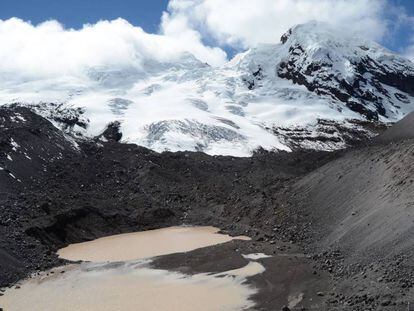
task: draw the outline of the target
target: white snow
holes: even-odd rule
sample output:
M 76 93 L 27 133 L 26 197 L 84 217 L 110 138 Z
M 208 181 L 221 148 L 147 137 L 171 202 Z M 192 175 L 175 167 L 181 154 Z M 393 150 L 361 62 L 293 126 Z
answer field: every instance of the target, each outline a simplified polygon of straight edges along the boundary
M 18 113 L 14 114 L 16 115 L 10 117 L 12 122 L 18 123 L 20 122 L 24 122 L 22 123 L 26 122 L 26 119 Z
M 11 142 L 10 143 L 12 147 L 13 150 L 16 151 L 17 151 L 17 149 L 21 146 L 16 142 L 15 142 L 13 138 L 10 138 Z
M 263 253 L 252 253 L 254 254 L 243 255 L 245 254 L 241 255 L 244 257 L 242 258 L 253 260 L 257 260 L 267 258 L 273 257 L 268 255 L 267 255 Z
M 322 62 L 329 58 L 334 64 L 332 71 L 350 81 L 354 79 L 355 73 L 351 62 L 368 54 L 394 69 L 403 71 L 407 67 L 414 68 L 410 62 L 395 55 L 376 44 L 359 38 L 349 37 L 346 33 L 334 31 L 324 24 L 310 23 L 294 28 L 287 44 L 262 45 L 236 56 L 224 66 L 215 68 L 202 63 L 190 54 L 186 53 L 173 62 L 161 62 L 155 59 L 146 59 L 138 72 L 134 65 L 113 65 L 85 68 L 83 72 L 72 76 L 68 75 L 52 79 L 21 79 L 2 73 L 0 68 L 0 80 L 3 86 L 0 92 L 0 103 L 21 102 L 29 105 L 47 102 L 63 103 L 68 108 L 80 107 L 85 109 L 84 119 L 88 124 L 87 130 L 77 126 L 70 130 L 87 137 L 99 136 L 110 122 L 120 121 L 124 142 L 134 143 L 159 151 L 200 150 L 212 155 L 250 156 L 255 149 L 261 147 L 267 150 L 291 150 L 284 135 L 274 135 L 273 128 L 310 129 L 315 128 L 318 119 L 327 119 L 345 123 L 349 119 L 364 119 L 361 115 L 350 110 L 343 103 L 326 96 L 319 96 L 298 85 L 277 76 L 278 65 L 290 54 L 289 48 L 297 44 L 306 49 L 308 55 L 299 55 L 298 62 L 305 68 L 311 62 Z M 389 117 L 381 121 L 396 121 L 414 109 L 414 99 L 406 94 L 410 102 L 400 109 L 391 103 L 386 108 Z M 336 149 L 344 147 L 342 142 L 328 146 L 315 146 L 322 149 Z M 50 120 L 57 112 L 38 111 Z M 262 77 L 258 79 L 251 75 L 260 69 Z M 256 83 L 251 91 L 247 86 L 248 81 Z M 393 87 L 384 86 L 389 92 L 398 93 Z

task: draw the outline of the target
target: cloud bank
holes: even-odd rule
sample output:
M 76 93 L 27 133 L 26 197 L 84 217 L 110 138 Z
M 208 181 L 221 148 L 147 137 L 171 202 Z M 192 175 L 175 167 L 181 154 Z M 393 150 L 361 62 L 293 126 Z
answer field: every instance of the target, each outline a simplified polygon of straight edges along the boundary
M 215 65 L 220 65 L 226 61 L 226 53 L 219 48 L 211 48 L 203 44 L 197 32 L 186 30 L 182 31 L 180 36 L 164 34 L 150 34 L 122 19 L 110 21 L 102 21 L 92 25 L 86 25 L 80 30 L 66 29 L 56 21 L 48 21 L 38 25 L 34 25 L 16 18 L 0 21 L 0 72 L 7 73 L 17 73 L 27 77 L 52 77 L 56 75 L 70 75 L 79 74 L 84 68 L 105 66 L 110 67 L 134 67 L 139 69 L 145 61 L 152 60 L 163 62 L 169 62 L 173 61 L 185 52 L 190 52 L 203 61 Z M 176 32 L 182 26 L 176 21 L 172 21 L 171 26 Z
M 168 8 L 169 12 L 164 14 L 162 29 L 169 29 L 170 25 L 176 21 L 185 21 L 192 29 L 209 36 L 217 41 L 221 45 L 228 45 L 235 48 L 247 48 L 260 43 L 275 43 L 279 41 L 280 36 L 292 26 L 312 20 L 317 20 L 329 23 L 335 26 L 344 27 L 349 31 L 357 33 L 369 39 L 380 40 L 386 36 L 391 27 L 387 15 L 397 10 L 385 0 L 253 0 L 175 0 L 171 0 Z M 393 23 L 397 22 L 394 18 Z
M 240 50 L 248 48 L 260 43 L 276 43 L 284 32 L 293 25 L 313 20 L 320 20 L 346 29 L 373 40 L 382 40 L 392 31 L 393 25 L 398 24 L 398 8 L 392 5 L 386 0 L 224 0 L 170 0 L 168 9 L 161 17 L 159 33 L 150 34 L 122 19 L 110 21 L 101 21 L 95 24 L 85 25 L 81 30 L 66 29 L 56 21 L 47 21 L 38 25 L 15 18 L 0 21 L 0 73 L 4 74 L 20 75 L 28 79 L 47 78 L 64 75 L 80 75 L 85 68 L 102 66 L 119 68 L 128 67 L 140 68 L 146 61 L 172 62 L 185 52 L 191 52 L 197 59 L 215 66 L 219 66 L 226 62 L 228 57 L 225 51 L 229 48 Z M 414 57 L 414 46 L 406 50 L 407 56 Z M 389 22 L 391 13 L 395 14 L 393 23 Z

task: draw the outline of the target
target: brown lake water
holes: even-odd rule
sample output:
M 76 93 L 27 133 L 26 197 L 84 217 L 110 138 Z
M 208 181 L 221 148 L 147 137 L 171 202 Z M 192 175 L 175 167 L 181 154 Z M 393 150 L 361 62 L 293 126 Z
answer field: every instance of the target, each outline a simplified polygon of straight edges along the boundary
M 173 227 L 163 229 L 109 237 L 85 243 L 75 244 L 59 251 L 60 257 L 69 259 L 91 261 L 57 268 L 40 274 L 22 282 L 19 289 L 14 288 L 8 289 L 0 299 L 0 306 L 7 311 L 70 311 L 74 310 L 81 311 L 191 311 L 218 311 L 246 310 L 255 307 L 251 298 L 257 291 L 246 283 L 247 278 L 264 272 L 265 268 L 259 262 L 251 261 L 244 267 L 216 274 L 207 274 L 187 275 L 165 270 L 153 269 L 150 265 L 151 259 L 141 259 L 162 255 L 193 250 L 199 248 L 228 242 L 235 238 L 217 233 L 218 229 L 211 227 Z M 247 239 L 245 236 L 238 239 Z
M 219 229 L 212 227 L 171 227 L 169 228 L 117 235 L 98 239 L 90 242 L 80 243 L 71 245 L 58 251 L 58 255 L 62 258 L 75 261 L 79 260 L 96 262 L 115 261 L 124 261 L 141 259 L 176 253 L 191 251 L 200 248 L 225 243 L 235 239 L 250 240 L 246 237 L 233 237 L 223 234 L 218 234 Z

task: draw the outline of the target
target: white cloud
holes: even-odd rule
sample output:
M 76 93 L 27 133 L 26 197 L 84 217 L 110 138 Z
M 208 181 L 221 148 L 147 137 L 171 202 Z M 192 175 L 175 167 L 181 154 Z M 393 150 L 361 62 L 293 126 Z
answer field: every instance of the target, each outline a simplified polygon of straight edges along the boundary
M 102 21 L 92 25 L 85 25 L 81 30 L 66 29 L 56 21 L 48 21 L 38 25 L 34 25 L 16 18 L 0 21 L 0 72 L 16 74 L 31 78 L 39 78 L 52 77 L 58 75 L 79 75 L 85 68 L 98 66 L 131 67 L 139 68 L 146 60 L 167 61 L 172 61 L 186 51 L 191 52 L 202 61 L 217 65 L 223 63 L 226 59 L 226 54 L 219 48 L 210 48 L 203 45 L 197 32 L 188 29 L 177 19 L 168 23 L 166 34 L 150 34 L 122 19 L 110 21 Z
M 146 60 L 172 61 L 187 50 L 200 60 L 215 66 L 222 65 L 228 58 L 223 49 L 228 46 L 238 49 L 248 48 L 260 42 L 275 43 L 286 30 L 295 24 L 303 23 L 314 19 L 345 27 L 350 31 L 358 32 L 366 37 L 377 40 L 383 38 L 391 28 L 384 16 L 395 9 L 385 0 L 170 0 L 168 10 L 162 15 L 159 34 L 150 34 L 122 19 L 103 21 L 85 26 L 78 30 L 66 29 L 56 21 L 47 21 L 36 26 L 16 18 L 0 21 L 0 71 L 4 77 L 9 73 L 27 78 L 45 78 L 63 75 L 80 75 L 87 67 L 105 66 L 121 68 L 125 66 L 139 68 Z M 414 54 L 414 47 L 407 50 L 408 55 Z M 210 47 L 204 42 L 210 42 Z
M 385 0 L 253 0 L 170 0 L 168 14 L 165 18 L 171 23 L 177 20 L 185 19 L 188 26 L 215 39 L 220 45 L 227 45 L 237 48 L 246 48 L 261 43 L 277 43 L 281 35 L 294 25 L 314 20 L 324 21 L 340 27 L 346 27 L 348 31 L 357 33 L 369 39 L 380 40 L 387 34 L 389 27 L 386 16 L 389 12 L 390 4 Z
M 203 44 L 201 34 L 190 27 L 188 19 L 186 15 L 180 15 L 172 17 L 167 13 L 164 13 L 162 17 L 161 27 L 163 35 L 178 42 L 199 59 L 205 61 L 214 66 L 221 65 L 227 60 L 227 56 L 225 52 L 218 47 L 209 47 Z

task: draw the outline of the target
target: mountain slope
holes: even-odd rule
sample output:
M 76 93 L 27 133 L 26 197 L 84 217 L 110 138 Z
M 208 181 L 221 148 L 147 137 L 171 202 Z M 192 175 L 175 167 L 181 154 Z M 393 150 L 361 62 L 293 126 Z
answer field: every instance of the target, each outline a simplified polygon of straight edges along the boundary
M 395 124 L 390 128 L 385 131 L 381 136 L 375 137 L 374 141 L 382 143 L 398 142 L 402 140 L 410 139 L 414 139 L 414 113 L 412 112 L 405 117 L 400 121 Z
M 80 139 L 74 141 L 46 120 L 27 109 L 19 107 L 0 107 L 0 125 L 7 129 L 0 132 L 0 186 L 5 192 L 0 198 L 0 286 L 8 285 L 32 272 L 60 264 L 55 254 L 57 249 L 70 243 L 79 242 L 113 234 L 183 224 L 211 224 L 229 231 L 235 235 L 244 234 L 252 237 L 256 243 L 271 245 L 273 254 L 283 256 L 284 250 L 291 249 L 298 256 L 295 243 L 305 246 L 308 262 L 318 279 L 323 270 L 330 272 L 335 282 L 332 292 L 336 295 L 325 295 L 329 310 L 341 310 L 350 306 L 356 310 L 378 310 L 383 301 L 401 306 L 391 306 L 388 310 L 405 310 L 407 301 L 413 299 L 413 239 L 412 220 L 413 185 L 412 180 L 413 140 L 400 141 L 398 136 L 393 144 L 377 144 L 339 152 L 325 152 L 298 150 L 293 152 L 258 153 L 250 158 L 217 157 L 199 153 L 184 152 L 160 154 L 135 145 L 118 143 L 117 125 L 113 124 L 102 136 L 91 141 Z M 69 126 L 80 120 L 73 116 L 55 122 Z M 279 239 L 286 242 L 279 245 Z
M 325 152 L 271 153 L 257 154 L 250 158 L 214 157 L 201 153 L 157 153 L 137 145 L 119 143 L 111 139 L 110 133 L 105 133 L 105 142 L 99 142 L 98 138 L 92 141 L 79 139 L 76 145 L 48 121 L 25 108 L 15 107 L 8 108 L 0 107 L 0 126 L 8 128 L 0 132 L 0 209 L 0 287 L 24 277 L 30 272 L 59 264 L 55 251 L 60 247 L 73 242 L 80 242 L 108 235 L 188 223 L 215 224 L 222 228 L 232 229 L 241 220 L 248 225 L 250 220 L 259 221 L 257 207 L 272 210 L 274 202 L 281 202 L 277 194 L 289 181 L 328 161 L 333 155 Z M 242 224 L 237 234 L 241 234 L 244 228 Z
M 381 132 L 383 124 L 397 121 L 414 109 L 414 64 L 372 42 L 352 37 L 323 23 L 310 22 L 293 28 L 284 35 L 279 44 L 261 45 L 237 56 L 223 67 L 215 68 L 200 62 L 190 54 L 184 54 L 177 58 L 163 61 L 148 59 L 138 66 L 134 64 L 120 68 L 108 65 L 97 68 L 85 68 L 83 72 L 72 76 L 64 76 L 54 79 L 20 79 L 18 73 L 12 80 L 9 73 L 4 89 L 0 94 L 0 103 L 18 102 L 25 105 L 36 104 L 35 110 L 59 125 L 59 120 L 75 113 L 80 121 L 70 126 L 65 125 L 64 130 L 84 137 L 93 137 L 102 133 L 108 125 L 118 121 L 123 141 L 134 143 L 159 151 L 178 151 L 182 150 L 199 151 L 215 155 L 249 156 L 257 149 L 290 151 L 299 148 L 323 150 L 336 150 L 370 138 Z

